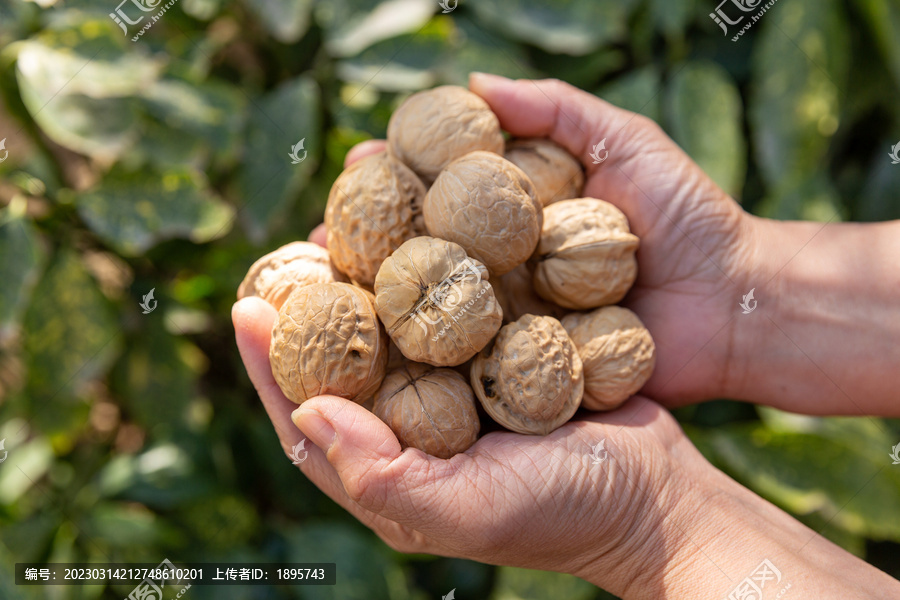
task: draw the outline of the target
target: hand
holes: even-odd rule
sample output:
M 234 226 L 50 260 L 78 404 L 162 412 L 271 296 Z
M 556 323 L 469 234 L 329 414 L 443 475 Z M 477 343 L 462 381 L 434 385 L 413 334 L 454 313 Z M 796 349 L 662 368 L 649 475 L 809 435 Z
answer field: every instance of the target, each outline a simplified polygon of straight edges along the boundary
M 567 424 L 544 438 L 497 432 L 484 436 L 467 452 L 445 461 L 412 449 L 403 451 L 391 430 L 369 411 L 347 400 L 330 396 L 312 398 L 299 408 L 284 397 L 273 378 L 268 360 L 269 341 L 276 310 L 260 299 L 252 297 L 238 301 L 232 312 L 240 354 L 287 453 L 306 436 L 315 444 L 300 468 L 317 486 L 397 550 L 468 558 L 494 564 L 504 564 L 574 573 L 618 594 L 657 584 L 665 562 L 664 522 L 691 488 L 692 471 L 710 469 L 668 413 L 652 401 L 636 397 L 614 413 L 590 416 Z M 606 460 L 594 465 L 590 458 L 592 445 L 606 439 Z

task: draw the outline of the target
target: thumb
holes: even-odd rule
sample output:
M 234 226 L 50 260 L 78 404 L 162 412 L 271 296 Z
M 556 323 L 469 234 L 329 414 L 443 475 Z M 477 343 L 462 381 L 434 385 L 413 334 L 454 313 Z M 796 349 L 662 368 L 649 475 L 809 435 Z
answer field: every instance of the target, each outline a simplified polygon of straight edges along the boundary
M 475 72 L 469 76 L 469 89 L 484 99 L 498 118 L 503 129 L 518 137 L 548 137 L 565 148 L 590 169 L 595 166 L 589 155 L 594 145 L 607 138 L 613 143 L 616 135 L 636 117 L 635 113 L 621 109 L 593 95 L 558 80 L 513 80 L 495 75 Z
M 356 403 L 334 396 L 320 396 L 306 401 L 292 413 L 292 421 L 317 446 L 325 452 L 327 459 L 337 472 L 348 495 L 363 507 L 397 522 L 408 521 L 411 516 L 408 509 L 403 509 L 402 500 L 418 485 L 419 473 L 425 470 L 413 468 L 418 462 L 431 460 L 423 452 L 401 452 L 400 443 L 388 426 L 372 413 Z

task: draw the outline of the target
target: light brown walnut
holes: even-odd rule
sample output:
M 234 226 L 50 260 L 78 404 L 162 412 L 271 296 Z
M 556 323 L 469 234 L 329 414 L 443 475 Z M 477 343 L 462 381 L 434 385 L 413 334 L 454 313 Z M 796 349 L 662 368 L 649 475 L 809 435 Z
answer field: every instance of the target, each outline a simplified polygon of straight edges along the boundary
M 463 87 L 447 85 L 438 87 L 413 94 L 400 105 L 390 118 L 387 130 L 388 150 L 410 168 L 427 184 L 431 184 L 445 166 L 455 159 L 471 151 L 480 150 L 502 154 L 504 149 L 504 142 L 498 120 L 485 101 Z
M 404 241 L 425 233 L 422 206 L 426 191 L 424 185 L 409 168 L 384 152 L 360 159 L 339 175 L 331 188 L 325 214 L 325 222 L 328 233 L 328 249 L 336 267 L 362 286 L 371 288 L 381 263 Z
M 473 391 L 464 377 L 452 369 L 440 368 L 408 361 L 405 365 L 389 373 L 376 394 L 372 412 L 388 425 L 395 434 L 403 447 L 412 447 L 439 458 L 449 458 L 468 449 L 477 440 L 480 427 Z
M 484 349 L 475 359 L 471 373 L 472 387 L 485 410 L 496 422 L 513 431 L 525 434 L 546 435 L 567 422 L 577 410 L 581 402 L 584 389 L 584 378 L 582 362 L 574 344 L 558 320 L 551 317 L 526 315 L 501 329 L 491 349 Z
M 485 264 L 493 275 L 502 275 L 528 259 L 535 250 L 541 235 L 542 209 L 530 180 L 519 168 L 499 155 L 479 151 L 467 154 L 449 164 L 440 174 L 426 195 L 423 211 L 426 227 L 430 235 L 460 244 L 469 255 Z
M 640 240 L 630 232 L 626 217 L 620 210 L 608 202 L 591 198 L 581 198 L 557 202 L 545 208 L 543 227 L 539 244 L 531 260 L 534 271 L 533 286 L 541 297 L 569 309 L 582 310 L 616 303 L 622 299 L 632 286 L 637 275 L 637 262 L 635 256 Z
M 557 201 L 581 197 L 584 184 L 584 173 L 581 163 L 563 148 L 551 140 L 543 138 L 525 138 L 509 141 L 506 146 L 505 158 L 515 164 L 528 175 L 535 187 L 538 199 L 545 207 Z
M 583 406 L 592 410 L 610 410 L 617 407 L 642 388 L 653 372 L 656 357 L 655 344 L 649 332 L 637 316 L 630 310 L 616 306 L 606 306 L 587 313 L 573 313 L 562 319 L 562 324 L 575 344 L 584 364 L 585 384 Z
M 370 293 L 347 283 L 316 283 L 295 290 L 283 305 L 273 328 L 270 349 L 270 364 L 274 378 L 287 398 L 298 404 L 314 396 L 325 394 L 337 395 L 359 403 L 365 402 L 380 386 L 384 377 L 388 355 L 388 339 L 375 313 Z
M 284 302 L 293 290 L 313 283 L 346 282 L 347 278 L 335 269 L 327 250 L 314 243 L 298 241 L 290 243 L 262 257 L 251 266 L 238 289 L 237 299 L 252 296 L 258 296 L 279 310 Z
M 408 359 L 437 366 L 455 366 L 463 363 L 484 347 L 496 333 L 502 322 L 502 311 L 495 297 L 484 265 L 468 256 L 458 244 L 435 238 L 423 236 L 405 242 L 382 264 L 375 281 L 375 304 L 378 315 L 394 343 Z

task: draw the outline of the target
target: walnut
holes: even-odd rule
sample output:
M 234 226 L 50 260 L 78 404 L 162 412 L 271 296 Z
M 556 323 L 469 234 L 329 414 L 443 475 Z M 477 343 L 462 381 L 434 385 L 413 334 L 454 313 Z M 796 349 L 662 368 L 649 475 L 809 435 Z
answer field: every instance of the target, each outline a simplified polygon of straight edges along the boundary
M 531 180 L 535 187 L 538 199 L 545 207 L 557 201 L 581 197 L 584 184 L 584 173 L 581 163 L 563 148 L 551 140 L 542 138 L 527 138 L 509 141 L 506 146 L 505 158 L 518 166 Z
M 502 311 L 496 300 L 484 265 L 468 256 L 459 244 L 424 236 L 404 242 L 382 265 L 375 280 L 375 308 L 392 340 L 408 359 L 437 366 L 456 366 L 466 361 L 486 345 L 499 329 L 502 319 Z
M 506 325 L 500 330 L 492 349 L 482 351 L 475 360 L 471 373 L 472 386 L 485 411 L 498 423 L 516 433 L 546 435 L 568 421 L 578 409 L 584 390 L 584 377 L 582 363 L 574 344 L 558 320 L 551 317 L 525 315 L 516 321 Z
M 544 209 L 544 221 L 540 241 L 531 261 L 534 267 L 533 286 L 540 296 L 566 308 L 580 310 L 616 303 L 622 299 L 633 284 L 637 274 L 636 252 L 640 239 L 630 233 L 626 217 L 618 208 L 605 201 L 589 198 L 559 201 Z
M 560 319 L 571 311 L 540 297 L 534 290 L 532 282 L 533 275 L 527 263 L 518 266 L 508 273 L 501 276 L 494 287 L 496 295 L 500 301 L 503 312 L 504 322 L 512 322 L 526 314 L 549 316 Z
M 592 410 L 609 410 L 614 409 L 643 387 L 652 374 L 655 364 L 655 344 L 649 332 L 635 314 L 628 309 L 616 306 L 606 306 L 587 313 L 573 313 L 562 319 L 562 324 L 577 347 L 584 366 L 585 384 L 583 406 Z
M 273 328 L 270 349 L 270 363 L 275 380 L 287 398 L 298 404 L 316 395 L 333 394 L 361 403 L 368 399 L 380 386 L 384 377 L 388 355 L 387 338 L 373 307 L 371 294 L 355 286 L 344 283 L 316 283 L 295 290 L 280 309 L 277 322 Z
M 541 234 L 542 208 L 536 197 L 532 183 L 518 167 L 498 155 L 487 152 L 478 151 L 469 153 L 449 164 L 440 174 L 426 195 L 423 212 L 427 229 L 430 235 L 460 244 L 470 256 L 484 263 L 493 275 L 502 275 L 528 259 L 534 251 Z
M 380 265 L 398 246 L 408 239 L 425 233 L 424 220 L 420 212 L 426 191 L 424 185 L 410 169 L 384 152 L 361 159 L 342 172 L 331 188 L 326 209 L 325 220 L 328 236 L 328 249 L 337 268 L 362 286 L 371 288 Z
M 347 282 L 346 277 L 335 269 L 327 250 L 316 244 L 308 242 L 292 242 L 262 257 L 251 266 L 238 289 L 237 299 L 252 296 L 258 296 L 279 310 L 293 289 L 314 283 L 337 282 Z
M 480 427 L 473 391 L 463 376 L 451 369 L 434 367 L 409 361 L 405 365 L 389 373 L 375 396 L 372 412 L 390 427 L 404 448 L 412 447 L 439 458 L 449 458 L 468 449 L 477 439 Z
M 471 151 L 480 150 L 503 154 L 504 142 L 498 120 L 485 101 L 478 96 L 461 87 L 448 85 L 438 87 L 413 94 L 400 105 L 390 118 L 387 130 L 387 136 L 389 151 L 414 171 L 427 184 L 433 182 L 443 168 L 453 160 Z

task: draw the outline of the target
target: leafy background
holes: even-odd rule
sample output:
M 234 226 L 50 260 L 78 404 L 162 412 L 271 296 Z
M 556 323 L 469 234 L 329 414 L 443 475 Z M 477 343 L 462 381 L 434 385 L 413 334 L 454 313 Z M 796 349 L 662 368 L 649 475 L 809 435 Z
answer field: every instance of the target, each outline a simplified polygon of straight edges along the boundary
M 409 92 L 441 83 L 465 83 L 468 71 L 481 70 L 517 77 L 555 76 L 658 121 L 715 180 L 755 214 L 782 219 L 874 221 L 900 217 L 900 167 L 891 165 L 887 153 L 900 135 L 900 0 L 782 0 L 736 43 L 709 19 L 714 0 L 493 0 L 465 1 L 447 15 L 432 0 L 181 0 L 135 43 L 108 18 L 116 0 L 14 0 L 0 4 L 0 133 L 10 154 L 0 169 L 0 432 L 10 456 L 0 467 L 0 595 L 4 598 L 123 598 L 129 587 L 15 587 L 11 578 L 15 561 L 229 561 L 325 560 L 339 563 L 339 585 L 326 588 L 191 588 L 189 598 L 419 599 L 440 597 L 454 587 L 459 598 L 585 600 L 610 596 L 573 577 L 392 552 L 303 478 L 284 456 L 238 358 L 229 316 L 238 282 L 255 258 L 291 240 L 302 239 L 321 218 L 327 193 L 351 145 L 384 135 L 389 114 Z M 900 467 L 890 467 L 887 451 L 900 439 L 900 426 L 888 420 L 800 417 L 723 400 L 676 411 L 687 431 L 713 463 L 849 550 L 900 577 Z M 291 165 L 287 151 L 302 137 L 309 155 L 300 165 Z M 154 287 L 159 309 L 144 316 L 137 304 Z

